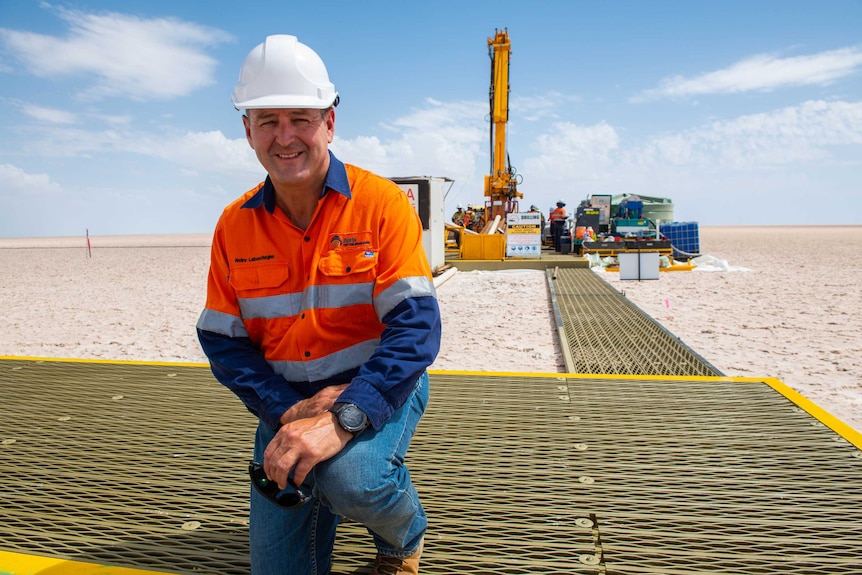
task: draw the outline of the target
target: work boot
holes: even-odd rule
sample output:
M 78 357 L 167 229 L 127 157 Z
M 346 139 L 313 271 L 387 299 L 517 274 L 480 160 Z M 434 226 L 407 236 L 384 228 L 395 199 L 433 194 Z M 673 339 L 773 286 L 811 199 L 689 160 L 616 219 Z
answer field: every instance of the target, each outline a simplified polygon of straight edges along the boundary
M 380 554 L 377 555 L 372 569 L 369 575 L 418 575 L 419 571 L 419 562 L 424 543 L 424 537 L 415 552 L 409 556 L 404 558 L 384 555 Z

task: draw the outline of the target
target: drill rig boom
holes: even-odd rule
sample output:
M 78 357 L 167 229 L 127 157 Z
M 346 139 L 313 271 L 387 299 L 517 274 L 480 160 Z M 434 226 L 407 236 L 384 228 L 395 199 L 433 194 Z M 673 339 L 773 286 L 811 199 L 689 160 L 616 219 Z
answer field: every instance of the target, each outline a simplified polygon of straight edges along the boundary
M 489 55 L 491 62 L 491 82 L 489 95 L 491 120 L 491 173 L 485 176 L 484 194 L 486 198 L 486 218 L 489 223 L 499 214 L 504 225 L 508 213 L 517 211 L 517 198 L 524 197 L 517 190 L 518 177 L 509 162 L 507 147 L 507 134 L 509 86 L 509 67 L 511 48 L 507 30 L 495 30 L 495 36 L 488 39 Z

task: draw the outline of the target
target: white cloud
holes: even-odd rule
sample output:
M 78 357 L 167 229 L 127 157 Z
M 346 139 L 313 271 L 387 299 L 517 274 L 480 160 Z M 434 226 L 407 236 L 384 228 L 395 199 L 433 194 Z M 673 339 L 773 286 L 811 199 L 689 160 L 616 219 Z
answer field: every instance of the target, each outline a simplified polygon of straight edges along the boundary
M 38 120 L 54 124 L 73 124 L 77 122 L 77 116 L 73 113 L 62 110 L 29 104 L 24 104 L 21 108 L 22 113 Z
M 592 193 L 618 193 L 626 191 L 650 195 L 685 194 L 683 185 L 694 186 L 693 182 L 720 181 L 735 177 L 742 181 L 780 180 L 783 173 L 836 164 L 841 153 L 853 158 L 851 151 L 862 145 L 862 102 L 809 101 L 799 105 L 705 124 L 671 134 L 659 134 L 642 141 L 626 140 L 618 128 L 604 121 L 585 126 L 569 122 L 550 123 L 545 131 L 534 135 L 522 129 L 518 139 L 518 156 L 511 159 L 524 179 L 518 190 L 526 195 L 523 201 L 545 207 L 562 196 L 573 202 Z M 387 176 L 432 175 L 454 178 L 455 182 L 446 204 L 482 201 L 482 178 L 489 169 L 487 108 L 483 102 L 442 103 L 429 98 L 421 107 L 387 124 L 377 134 L 345 139 L 336 136 L 331 149 L 342 159 Z
M 543 180 L 570 180 L 609 179 L 622 172 L 632 173 L 653 170 L 689 168 L 713 172 L 723 170 L 761 170 L 803 163 L 820 165 L 833 158 L 832 151 L 838 147 L 862 145 L 862 102 L 831 102 L 816 100 L 764 113 L 746 115 L 728 120 L 716 121 L 679 132 L 654 136 L 641 143 L 622 141 L 614 127 L 603 122 L 590 126 L 561 122 L 552 125 L 547 133 L 538 135 L 532 148 L 533 155 L 526 159 L 523 172 L 532 176 L 541 174 Z
M 825 85 L 858 72 L 862 65 L 862 50 L 858 47 L 849 47 L 811 55 L 782 58 L 771 54 L 755 55 L 740 61 L 724 69 L 706 73 L 692 78 L 677 76 L 663 80 L 661 87 L 645 92 L 632 100 L 638 101 L 668 97 L 682 97 L 708 94 L 758 91 L 765 92 L 788 86 Z
M 558 111 L 563 103 L 567 103 L 579 102 L 581 98 L 574 96 L 566 96 L 558 92 L 553 91 L 548 93 L 534 96 L 512 96 L 511 101 L 510 110 L 516 111 L 518 117 L 530 122 L 545 120 L 549 118 L 558 118 Z M 515 114 L 510 111 L 510 118 Z
M 480 102 L 464 102 L 444 103 L 428 98 L 424 106 L 384 126 L 386 138 L 363 136 L 348 140 L 336 137 L 331 147 L 341 160 L 359 165 L 386 176 L 405 176 L 426 175 L 450 177 L 461 180 L 469 178 L 476 170 L 476 161 L 483 152 L 482 144 L 487 141 L 488 125 L 483 121 L 487 105 Z
M 164 160 L 183 169 L 184 173 L 214 173 L 239 176 L 252 175 L 259 177 L 264 172 L 245 138 L 230 140 L 221 131 L 193 132 L 148 132 L 124 129 L 122 117 L 115 117 L 111 123 L 116 125 L 115 129 L 95 130 L 58 127 L 29 131 L 26 146 L 18 150 L 23 153 L 39 153 L 46 157 L 62 157 L 91 158 L 102 154 L 131 153 Z
M 633 154 L 639 163 L 695 166 L 720 169 L 765 168 L 800 162 L 818 161 L 829 157 L 829 146 L 862 145 L 862 102 L 841 102 L 807 101 L 802 104 L 765 113 L 748 115 L 725 121 L 718 121 L 684 132 L 655 138 Z
M 591 194 L 637 193 L 671 198 L 689 213 L 681 217 L 713 218 L 713 223 L 742 221 L 732 207 L 715 204 L 716 194 L 734 194 L 753 203 L 761 202 L 759 210 L 766 210 L 768 198 L 783 197 L 790 193 L 804 195 L 816 189 L 847 196 L 858 193 L 858 182 L 836 177 L 832 188 L 820 181 L 806 181 L 806 177 L 824 170 L 831 173 L 853 174 L 862 166 L 862 102 L 830 102 L 817 100 L 766 112 L 707 123 L 679 132 L 655 135 L 643 141 L 625 140 L 614 126 L 603 123 L 585 126 L 562 122 L 550 126 L 546 132 L 536 137 L 529 156 L 522 160 L 524 182 L 518 189 L 525 194 L 524 202 L 548 208 L 560 196 L 572 203 Z M 795 219 L 804 221 L 805 216 L 800 213 Z
M 207 173 L 246 174 L 258 176 L 262 179 L 264 172 L 252 150 L 245 139 L 227 139 L 221 131 L 210 131 L 206 132 L 188 132 L 182 135 L 172 136 L 138 134 L 122 140 L 119 144 L 124 150 L 166 160 L 181 167 L 188 173 Z
M 613 153 L 618 149 L 620 140 L 616 130 L 604 121 L 591 126 L 581 126 L 567 122 L 559 122 L 552 125 L 549 132 L 538 136 L 532 148 L 537 154 L 527 159 L 524 171 L 538 173 L 550 171 L 559 171 L 570 174 L 591 172 L 611 165 Z
M 121 144 L 127 134 L 116 130 L 90 130 L 59 125 L 48 127 L 18 128 L 27 130 L 27 137 L 15 142 L 17 153 L 36 154 L 46 158 L 69 157 L 89 157 L 93 154 L 112 150 Z
M 390 153 L 395 153 L 389 148 L 376 136 L 359 136 L 350 140 L 341 138 L 336 135 L 331 146 L 334 153 L 341 159 L 374 171 L 381 171 L 381 167 L 388 165 Z
M 60 187 L 57 183 L 53 182 L 48 174 L 31 174 L 11 164 L 0 164 L 0 196 L 4 195 L 8 197 L 17 196 L 27 194 L 49 192 L 60 192 Z
M 95 78 L 94 84 L 78 93 L 82 97 L 98 99 L 108 96 L 125 96 L 136 100 L 167 99 L 188 94 L 200 87 L 212 84 L 216 61 L 204 52 L 202 48 L 230 40 L 225 32 L 172 18 L 145 19 L 117 13 L 91 14 L 78 11 L 57 9 L 58 16 L 69 25 L 68 35 L 60 37 L 0 28 L 0 42 L 33 74 L 40 77 L 86 76 Z
M 132 116 L 128 115 L 116 115 L 98 114 L 98 119 L 104 121 L 106 124 L 118 126 L 131 124 L 132 120 Z

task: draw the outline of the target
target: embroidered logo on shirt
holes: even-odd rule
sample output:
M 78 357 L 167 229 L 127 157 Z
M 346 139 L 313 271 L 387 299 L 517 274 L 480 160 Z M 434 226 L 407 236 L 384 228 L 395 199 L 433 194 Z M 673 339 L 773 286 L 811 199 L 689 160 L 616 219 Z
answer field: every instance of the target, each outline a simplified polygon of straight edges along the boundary
M 359 232 L 361 233 L 339 234 L 333 234 L 330 238 L 330 245 L 331 249 L 336 250 L 340 248 L 345 248 L 345 249 L 371 245 L 370 237 L 370 233 L 366 232 L 365 233 Z

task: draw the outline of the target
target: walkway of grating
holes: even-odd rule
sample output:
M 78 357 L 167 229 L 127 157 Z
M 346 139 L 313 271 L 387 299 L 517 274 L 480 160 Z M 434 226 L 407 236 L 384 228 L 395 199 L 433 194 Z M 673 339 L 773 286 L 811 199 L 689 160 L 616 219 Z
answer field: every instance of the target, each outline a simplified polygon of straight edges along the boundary
M 432 400 L 409 454 L 409 463 L 431 520 L 423 563 L 423 574 L 677 574 L 859 574 L 862 566 L 862 441 L 856 433 L 847 441 L 760 381 L 728 378 L 531 376 L 454 373 L 432 373 Z M 3 550 L 175 573 L 239 574 L 248 572 L 246 549 L 247 484 L 245 474 L 255 423 L 236 399 L 200 366 L 12 360 L 0 360 L 0 493 L 3 501 L 0 534 Z M 336 545 L 336 573 L 364 573 L 373 550 L 362 527 L 347 523 Z M 21 573 L 1 564 L 0 572 Z
M 546 271 L 557 318 L 567 371 L 580 374 L 607 374 L 708 376 L 723 375 L 719 371 L 633 304 L 623 295 L 587 268 L 562 268 Z

